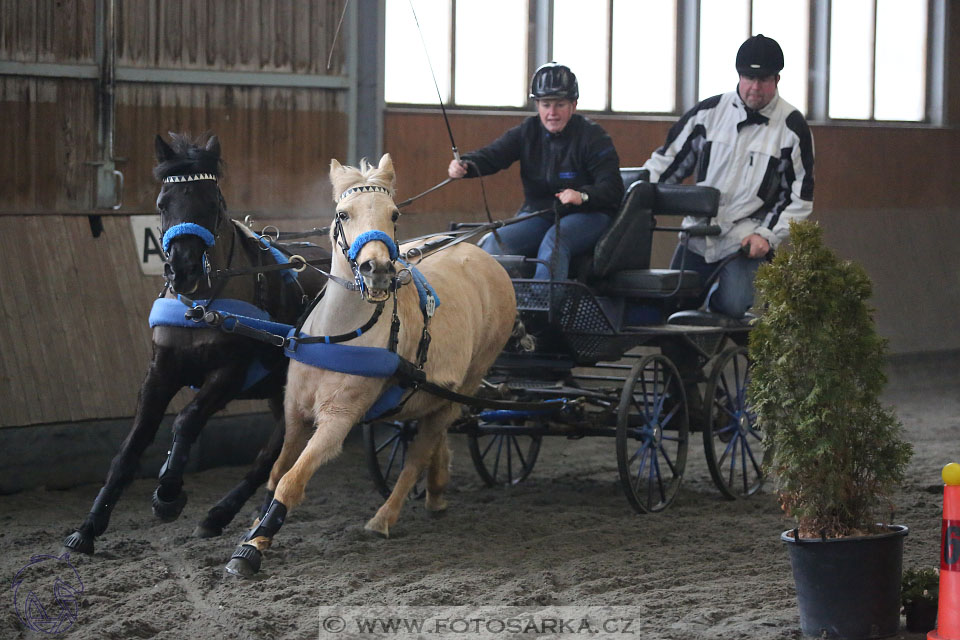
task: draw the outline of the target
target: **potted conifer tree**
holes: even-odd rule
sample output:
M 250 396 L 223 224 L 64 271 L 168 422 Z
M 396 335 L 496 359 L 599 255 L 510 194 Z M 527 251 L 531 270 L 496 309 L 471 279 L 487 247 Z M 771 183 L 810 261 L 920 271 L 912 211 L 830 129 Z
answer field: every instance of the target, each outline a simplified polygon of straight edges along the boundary
M 790 550 L 803 632 L 808 635 L 836 638 L 878 638 L 896 634 L 899 624 L 899 596 L 905 526 L 883 523 L 890 494 L 902 479 L 913 448 L 902 440 L 902 427 L 893 413 L 881 405 L 879 397 L 886 380 L 883 370 L 887 342 L 877 335 L 868 301 L 873 287 L 861 266 L 840 259 L 823 244 L 821 228 L 811 220 L 791 224 L 791 248 L 778 253 L 772 262 L 761 266 L 755 284 L 763 311 L 750 336 L 749 351 L 752 365 L 750 395 L 768 444 L 766 466 L 775 479 L 781 507 L 798 525 L 780 536 Z

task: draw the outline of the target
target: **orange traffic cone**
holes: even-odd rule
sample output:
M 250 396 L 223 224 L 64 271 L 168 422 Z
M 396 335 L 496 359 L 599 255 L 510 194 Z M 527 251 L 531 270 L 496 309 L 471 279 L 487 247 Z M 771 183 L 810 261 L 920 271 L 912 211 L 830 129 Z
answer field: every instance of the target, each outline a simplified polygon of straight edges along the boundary
M 943 468 L 942 475 L 945 484 L 942 528 L 939 588 L 938 619 L 937 629 L 928 633 L 927 640 L 960 640 L 960 464 L 950 463 Z

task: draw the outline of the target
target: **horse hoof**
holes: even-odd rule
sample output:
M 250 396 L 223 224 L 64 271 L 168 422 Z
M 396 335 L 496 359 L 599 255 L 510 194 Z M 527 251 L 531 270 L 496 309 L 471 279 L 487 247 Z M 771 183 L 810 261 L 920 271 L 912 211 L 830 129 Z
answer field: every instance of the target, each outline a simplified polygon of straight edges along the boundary
M 425 505 L 427 511 L 430 515 L 437 516 L 442 515 L 448 507 L 448 504 L 446 500 L 442 498 L 432 498 L 428 495 Z
M 223 531 L 222 527 L 212 526 L 201 523 L 196 527 L 192 533 L 193 536 L 199 538 L 208 538 L 217 537 L 221 535 Z
M 76 531 L 64 540 L 63 545 L 64 549 L 69 552 L 76 552 L 89 555 L 94 554 L 94 537 L 85 534 L 79 531 Z
M 186 492 L 182 491 L 171 501 L 167 501 L 159 496 L 160 487 L 158 487 L 153 494 L 152 499 L 152 507 L 154 516 L 165 522 L 170 522 L 176 520 L 182 511 L 187 501 L 187 496 Z
M 228 574 L 244 578 L 252 578 L 260 569 L 262 562 L 262 553 L 253 545 L 242 544 L 237 547 L 225 569 Z
M 364 526 L 364 531 L 377 537 L 388 539 L 389 537 L 389 529 L 387 525 L 379 525 L 372 520 Z

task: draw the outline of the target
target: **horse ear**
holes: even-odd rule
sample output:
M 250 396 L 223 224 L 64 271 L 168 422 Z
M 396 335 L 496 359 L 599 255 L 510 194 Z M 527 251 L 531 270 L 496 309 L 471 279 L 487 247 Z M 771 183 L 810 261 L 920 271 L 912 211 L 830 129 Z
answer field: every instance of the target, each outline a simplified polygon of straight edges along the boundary
M 209 138 L 209 139 L 206 145 L 206 150 L 210 152 L 219 158 L 221 154 L 221 149 L 218 137 L 214 135 Z
M 332 157 L 330 164 L 330 178 L 332 183 L 335 179 L 336 175 L 343 171 L 343 168 L 340 162 L 336 159 Z
M 157 162 L 160 163 L 170 160 L 175 156 L 175 152 L 173 150 L 162 138 L 158 133 L 155 139 L 155 150 Z
M 385 153 L 380 160 L 378 167 L 380 173 L 380 177 L 388 181 L 392 189 L 395 184 L 395 174 L 391 157 L 389 153 Z

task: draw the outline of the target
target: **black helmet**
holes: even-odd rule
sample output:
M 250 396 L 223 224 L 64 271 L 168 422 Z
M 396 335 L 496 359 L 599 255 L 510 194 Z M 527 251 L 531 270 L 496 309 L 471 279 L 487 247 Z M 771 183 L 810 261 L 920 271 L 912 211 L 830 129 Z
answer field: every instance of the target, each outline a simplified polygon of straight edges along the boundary
M 529 98 L 533 99 L 554 98 L 564 98 L 577 101 L 579 95 L 578 83 L 575 75 L 567 66 L 552 62 L 548 62 L 537 69 L 532 78 Z
M 760 34 L 748 38 L 741 46 L 736 56 L 736 69 L 740 75 L 748 77 L 764 77 L 779 74 L 784 65 L 784 59 L 781 47 L 774 39 L 766 37 Z

